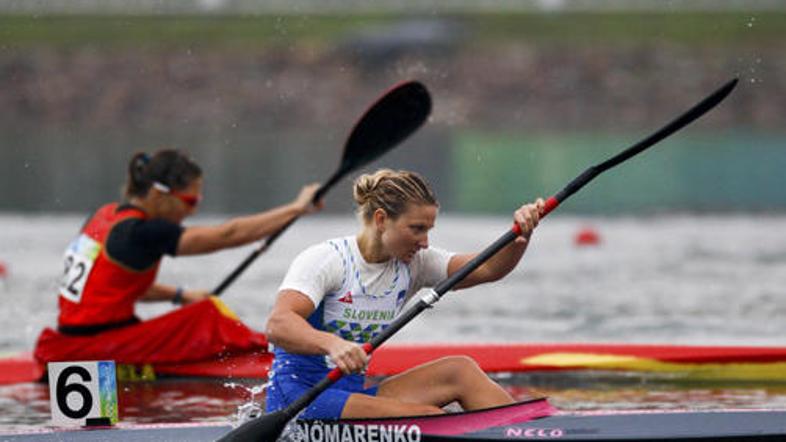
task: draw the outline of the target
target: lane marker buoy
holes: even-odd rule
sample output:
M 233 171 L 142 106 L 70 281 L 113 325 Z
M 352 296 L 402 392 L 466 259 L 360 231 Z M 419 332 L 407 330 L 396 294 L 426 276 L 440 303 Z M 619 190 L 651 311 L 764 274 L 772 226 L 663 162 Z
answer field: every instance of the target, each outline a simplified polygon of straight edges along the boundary
M 595 229 L 589 227 L 585 227 L 578 231 L 574 238 L 574 243 L 578 246 L 585 246 L 598 245 L 600 242 L 600 236 Z

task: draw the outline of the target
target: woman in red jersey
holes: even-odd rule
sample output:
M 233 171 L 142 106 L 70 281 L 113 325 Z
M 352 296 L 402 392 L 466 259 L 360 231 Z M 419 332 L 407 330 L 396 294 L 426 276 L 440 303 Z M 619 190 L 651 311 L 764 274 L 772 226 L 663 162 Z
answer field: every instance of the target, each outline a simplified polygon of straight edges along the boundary
M 261 213 L 234 218 L 217 225 L 182 227 L 183 220 L 195 212 L 202 197 L 202 170 L 193 160 L 178 150 L 161 150 L 152 156 L 139 152 L 130 160 L 124 202 L 107 204 L 99 208 L 85 223 L 77 236 L 69 245 L 64 256 L 64 268 L 59 287 L 59 313 L 57 330 L 45 329 L 39 338 L 35 354 L 41 362 L 84 359 L 112 359 L 121 363 L 148 363 L 198 360 L 224 352 L 244 351 L 267 347 L 265 336 L 247 328 L 220 301 L 205 290 L 190 290 L 155 282 L 162 257 L 203 254 L 250 243 L 270 235 L 298 216 L 316 211 L 322 206 L 310 204 L 318 187 L 315 183 L 304 187 L 292 202 Z M 133 312 L 136 301 L 167 301 L 187 307 L 148 321 L 140 321 Z

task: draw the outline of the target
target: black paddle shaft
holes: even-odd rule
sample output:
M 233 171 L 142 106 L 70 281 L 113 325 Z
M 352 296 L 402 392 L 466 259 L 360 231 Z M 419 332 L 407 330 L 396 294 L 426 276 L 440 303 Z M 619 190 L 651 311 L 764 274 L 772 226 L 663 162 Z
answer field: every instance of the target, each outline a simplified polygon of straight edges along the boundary
M 562 191 L 547 200 L 543 217 L 566 199 L 601 173 L 623 162 L 655 144 L 697 119 L 720 103 L 735 87 L 739 80 L 733 79 L 673 121 L 638 143 L 606 161 L 591 167 L 569 183 Z M 401 314 L 386 328 L 363 346 L 367 353 L 371 353 L 422 312 L 440 300 L 442 296 L 503 248 L 513 241 L 521 233 L 517 224 L 454 273 L 436 285 L 434 289 Z M 275 440 L 285 428 L 286 424 L 323 392 L 342 377 L 341 369 L 335 368 L 321 381 L 283 410 L 250 421 L 233 430 L 220 440 L 237 442 Z
M 668 124 L 642 140 L 611 158 L 603 162 L 590 167 L 573 180 L 554 196 L 546 201 L 543 216 L 547 215 L 562 202 L 587 184 L 601 173 L 618 165 L 659 142 L 697 119 L 716 106 L 728 96 L 738 83 L 738 79 L 734 78 L 728 82 Z M 517 237 L 520 233 L 517 224 L 452 275 L 441 282 L 434 288 L 434 292 L 439 298 Z
M 334 173 L 315 193 L 312 204 L 317 203 L 344 176 L 378 158 L 410 136 L 425 123 L 431 111 L 432 104 L 430 94 L 424 85 L 416 81 L 409 81 L 394 86 L 380 97 L 362 116 L 352 130 L 345 144 L 341 163 Z M 219 296 L 260 255 L 268 249 L 278 237 L 292 225 L 299 217 L 295 217 L 269 236 L 253 251 L 213 290 L 213 294 Z
M 649 136 L 611 158 L 603 162 L 586 169 L 583 173 L 573 180 L 553 197 L 558 205 L 601 173 L 618 165 L 666 138 L 694 121 L 716 106 L 728 96 L 738 83 L 739 79 L 735 77 L 681 115 Z M 547 203 L 547 213 L 557 206 L 552 207 Z

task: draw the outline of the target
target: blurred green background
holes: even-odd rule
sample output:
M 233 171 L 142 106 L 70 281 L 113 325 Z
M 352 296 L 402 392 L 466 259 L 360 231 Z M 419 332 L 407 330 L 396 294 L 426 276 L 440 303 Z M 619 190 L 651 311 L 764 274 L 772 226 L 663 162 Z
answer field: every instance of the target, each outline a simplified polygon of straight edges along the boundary
M 432 92 L 435 109 L 428 124 L 411 139 L 371 167 L 410 168 L 424 173 L 435 186 L 445 212 L 506 213 L 525 200 L 552 194 L 590 165 L 604 160 L 665 124 L 732 77 L 739 76 L 742 82 L 729 99 L 705 117 L 622 168 L 600 178 L 560 210 L 604 214 L 673 211 L 786 211 L 786 58 L 786 2 L 573 1 L 388 2 L 329 1 L 251 2 L 226 0 L 97 2 L 85 1 L 0 2 L 0 211 L 85 211 L 119 197 L 128 158 L 134 151 L 176 146 L 190 151 L 206 171 L 205 213 L 246 212 L 288 201 L 305 182 L 325 180 L 337 166 L 346 134 L 368 105 L 393 83 L 409 79 L 421 80 Z M 349 179 L 328 195 L 328 211 L 346 211 L 350 206 Z

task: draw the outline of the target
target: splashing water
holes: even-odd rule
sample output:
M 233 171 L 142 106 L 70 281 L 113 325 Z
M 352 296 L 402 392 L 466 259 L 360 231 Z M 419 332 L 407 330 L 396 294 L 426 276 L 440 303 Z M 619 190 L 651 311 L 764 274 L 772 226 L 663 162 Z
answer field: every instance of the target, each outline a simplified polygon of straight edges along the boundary
M 260 401 L 255 401 L 256 396 L 264 392 L 270 383 L 268 382 L 260 385 L 249 387 L 245 385 L 230 382 L 223 385 L 228 388 L 239 389 L 249 393 L 249 401 L 238 406 L 236 415 L 231 420 L 234 427 L 237 427 L 250 420 L 260 417 L 263 413 L 262 405 Z
M 261 401 L 255 401 L 256 397 L 262 393 L 270 386 L 270 382 L 250 387 L 245 385 L 232 382 L 222 384 L 227 388 L 239 389 L 249 394 L 249 401 L 237 406 L 237 413 L 230 420 L 235 429 L 246 422 L 263 416 L 264 412 Z M 297 416 L 287 424 L 282 433 L 277 440 L 279 442 L 300 442 L 305 441 L 307 436 L 301 428 L 296 424 Z M 271 378 L 276 374 L 271 371 L 270 376 Z

